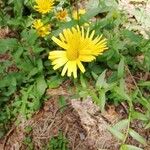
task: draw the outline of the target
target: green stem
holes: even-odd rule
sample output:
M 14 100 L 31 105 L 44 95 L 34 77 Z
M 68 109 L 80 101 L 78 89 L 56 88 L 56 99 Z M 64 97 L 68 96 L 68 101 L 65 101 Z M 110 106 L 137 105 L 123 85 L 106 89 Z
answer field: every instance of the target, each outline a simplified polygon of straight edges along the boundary
M 128 121 L 128 125 L 126 131 L 126 133 L 124 139 L 122 143 L 122 145 L 125 144 L 129 134 L 130 126 L 131 122 L 131 118 L 133 106 L 132 100 L 130 97 L 128 101 L 129 107 L 129 112 Z M 129 69 L 129 68 L 126 64 L 126 69 L 131 77 L 131 78 L 135 85 L 141 98 L 143 98 L 142 92 L 140 90 L 131 72 Z
M 131 78 L 134 83 L 134 84 L 136 87 L 138 91 L 141 98 L 143 98 L 143 97 L 142 93 L 137 84 L 130 70 L 129 69 L 129 68 L 126 64 L 126 69 L 128 72 Z
M 77 15 L 77 21 L 79 26 L 80 24 L 79 19 L 80 21 L 79 17 L 80 19 L 79 15 L 79 11 L 78 0 L 76 1 L 76 5 Z
M 129 106 L 129 110 L 128 123 L 125 136 L 121 145 L 125 144 L 128 137 L 130 128 L 131 120 L 131 118 L 132 110 L 133 106 L 131 98 L 128 102 Z

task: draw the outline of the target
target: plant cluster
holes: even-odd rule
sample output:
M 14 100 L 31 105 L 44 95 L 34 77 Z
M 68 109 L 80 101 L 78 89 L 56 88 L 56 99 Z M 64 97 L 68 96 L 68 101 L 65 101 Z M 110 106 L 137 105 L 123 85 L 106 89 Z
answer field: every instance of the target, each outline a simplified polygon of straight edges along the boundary
M 27 119 L 31 117 L 35 112 L 41 108 L 43 101 L 47 99 L 45 92 L 47 88 L 56 88 L 66 80 L 70 79 L 76 87 L 79 97 L 84 97 L 90 95 L 95 103 L 99 106 L 101 111 L 105 111 L 105 106 L 108 101 L 116 105 L 122 102 L 128 103 L 128 117 L 112 127 L 107 128 L 121 141 L 120 150 L 132 150 L 130 149 L 141 150 L 133 145 L 127 145 L 126 141 L 129 135 L 145 146 L 147 141 L 129 126 L 133 120 L 137 119 L 142 121 L 147 130 L 150 126 L 150 98 L 149 94 L 150 90 L 150 82 L 143 79 L 136 80 L 134 77 L 141 73 L 145 75 L 149 74 L 150 66 L 150 43 L 149 39 L 145 39 L 140 35 L 122 27 L 128 20 L 124 13 L 118 9 L 118 3 L 114 0 L 90 0 L 86 7 L 79 8 L 79 1 L 72 2 L 71 0 L 10 0 L 0 2 L 0 25 L 2 29 L 8 27 L 14 34 L 6 37 L 0 40 L 0 137 L 3 137 L 12 121 L 19 123 L 21 118 Z M 129 91 L 126 81 L 127 77 L 131 78 L 134 88 Z M 144 111 L 143 114 L 135 109 L 135 104 L 139 104 Z M 54 139 L 52 141 L 57 143 Z

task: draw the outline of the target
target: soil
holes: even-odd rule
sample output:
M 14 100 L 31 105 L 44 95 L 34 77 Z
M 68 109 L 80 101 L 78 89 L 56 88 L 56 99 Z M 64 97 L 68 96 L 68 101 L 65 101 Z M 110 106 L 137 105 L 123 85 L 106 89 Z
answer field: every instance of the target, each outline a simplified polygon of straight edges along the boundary
M 12 128 L 5 137 L 5 139 L 1 142 L 0 149 L 5 150 L 25 150 L 29 148 L 28 146 L 24 144 L 25 137 L 30 137 L 34 146 L 34 150 L 42 150 L 48 142 L 52 137 L 56 137 L 61 130 L 64 136 L 68 139 L 69 150 L 119 150 L 120 143 L 111 134 L 107 129 L 108 126 L 114 124 L 120 120 L 126 117 L 126 113 L 124 107 L 125 106 L 120 105 L 116 107 L 112 105 L 107 105 L 107 110 L 103 113 L 100 112 L 98 106 L 95 105 L 90 97 L 86 97 L 88 98 L 83 100 L 78 99 L 74 99 L 70 100 L 68 94 L 63 91 L 61 96 L 65 96 L 67 103 L 63 106 L 59 106 L 59 101 L 60 91 L 62 91 L 62 87 L 54 90 L 51 90 L 51 94 L 53 94 L 52 98 L 45 102 L 43 108 L 36 113 L 32 118 L 27 121 L 20 117 L 19 119 L 23 121 L 17 126 L 13 126 Z M 139 121 L 135 121 L 131 126 L 141 135 L 142 135 L 149 141 L 150 135 L 149 137 L 150 130 L 144 130 L 143 124 Z M 127 143 L 135 145 L 144 149 L 145 150 L 149 150 L 150 146 L 148 147 L 144 147 L 130 137 L 127 142 Z M 30 132 L 25 131 L 28 126 L 32 129 Z

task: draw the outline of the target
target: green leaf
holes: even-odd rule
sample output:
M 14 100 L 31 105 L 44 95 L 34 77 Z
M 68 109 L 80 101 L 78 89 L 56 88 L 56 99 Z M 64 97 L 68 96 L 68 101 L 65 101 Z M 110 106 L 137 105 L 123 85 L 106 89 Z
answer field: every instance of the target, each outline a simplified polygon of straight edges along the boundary
M 97 8 L 99 4 L 99 0 L 89 0 L 87 4 L 87 9 L 93 9 Z
M 146 145 L 146 140 L 140 135 L 135 131 L 131 129 L 130 128 L 129 133 L 133 138 L 139 142 L 144 145 Z
M 135 119 L 142 120 L 143 121 L 147 121 L 148 119 L 148 117 L 146 115 L 136 111 L 133 111 L 132 114 L 132 118 Z
M 124 90 L 123 90 L 118 87 L 114 87 L 114 90 L 119 96 L 128 101 L 131 101 L 131 99 L 128 94 L 126 94 Z
M 104 85 L 106 82 L 105 78 L 106 70 L 104 70 L 100 75 L 97 80 L 96 85 L 97 88 L 101 89 Z
M 40 47 L 37 46 L 39 45 L 35 45 L 33 49 L 33 52 L 37 54 L 40 53 L 45 50 L 44 48 Z
M 150 121 L 145 127 L 145 129 L 149 129 L 150 127 Z
M 36 60 L 36 61 L 39 72 L 42 72 L 43 68 L 43 63 L 41 59 L 40 59 Z
M 23 47 L 19 46 L 19 47 L 13 54 L 13 58 L 14 58 L 16 63 L 20 63 L 21 59 L 20 61 L 21 54 L 22 55 L 24 50 Z
M 139 100 L 138 98 L 138 102 L 142 104 L 143 106 L 147 108 L 148 111 L 150 107 L 150 101 L 147 99 L 143 97 L 142 96 Z
M 126 87 L 125 80 L 126 79 L 120 78 L 119 82 L 119 86 L 122 91 L 124 91 Z
M 122 145 L 120 149 L 121 150 L 144 150 L 140 148 L 133 145 L 128 145 L 124 144 L 126 145 Z
M 31 72 L 31 71 L 34 67 L 33 63 L 32 63 L 30 58 L 26 56 L 26 57 L 23 58 L 20 64 L 19 65 L 19 62 L 17 66 L 24 72 L 27 73 Z
M 123 119 L 125 120 L 122 120 L 117 123 L 113 126 L 113 128 L 120 131 L 121 130 L 127 128 L 129 121 L 128 119 Z
M 146 0 L 130 0 L 130 2 L 144 2 Z
M 124 75 L 124 59 L 123 57 L 120 61 L 120 62 L 118 66 L 118 78 L 122 78 Z
M 45 82 L 44 76 L 41 75 L 36 81 L 37 87 L 37 92 L 39 93 L 37 93 L 40 98 L 43 94 L 44 94 L 47 87 L 46 80 Z
M 20 109 L 20 114 L 24 116 L 26 116 L 27 110 L 27 103 L 30 91 L 32 90 L 33 86 L 28 87 L 28 90 L 27 91 L 23 90 L 21 91 L 22 97 L 21 99 L 22 103 Z
M 118 139 L 122 141 L 123 141 L 123 140 L 125 136 L 124 134 L 117 130 L 112 127 L 107 127 L 108 130 Z
M 15 78 L 14 74 L 10 74 L 6 76 L 1 80 L 0 81 L 0 88 L 14 86 L 18 85 L 17 84 L 16 78 Z M 10 85 L 10 83 L 11 83 L 11 84 Z
M 80 79 L 81 85 L 83 88 L 87 88 L 87 84 L 85 79 L 81 73 L 80 75 Z
M 111 9 L 114 8 L 115 10 L 118 9 L 118 2 L 117 4 L 116 0 L 106 0 L 108 1 L 104 0 L 99 0 L 100 2 L 100 7 L 102 4 L 102 7 L 107 7 Z
M 97 80 L 98 76 L 95 72 L 92 71 L 91 73 L 93 78 L 96 80 Z
M 97 8 L 93 8 L 88 11 L 85 15 L 81 16 L 81 19 L 80 20 L 84 19 L 82 20 L 88 20 L 92 18 L 98 14 L 101 13 L 109 11 L 107 10 L 109 9 L 105 8 L 95 7 Z
M 59 76 L 51 76 L 49 80 L 47 81 L 48 83 L 48 87 L 52 89 L 53 88 L 58 88 L 62 83 L 64 81 L 62 77 L 61 79 Z
M 60 108 L 61 108 L 62 108 L 61 110 L 61 112 L 64 111 L 65 108 L 63 108 L 62 107 L 66 106 L 67 103 L 64 97 L 65 96 L 60 96 L 59 99 L 58 103 Z
M 91 96 L 93 101 L 98 105 L 100 106 L 100 100 L 96 94 L 95 91 L 91 90 L 88 90 L 89 95 Z
M 28 73 L 28 77 L 27 75 L 28 79 L 29 79 L 33 76 L 37 74 L 38 73 L 38 69 L 35 67 Z
M 17 39 L 12 38 L 8 38 L 6 39 L 0 39 L 0 52 L 4 52 L 3 53 L 9 50 L 13 50 L 13 49 L 17 48 L 18 44 L 18 43 Z
M 102 113 L 103 112 L 104 112 L 106 102 L 106 98 L 105 93 L 106 93 L 105 90 L 100 90 L 98 91 L 99 95 L 99 105 Z
M 23 4 L 24 0 L 14 0 L 14 8 L 15 16 L 20 17 L 22 16 L 23 8 Z
M 35 43 L 38 37 L 38 36 L 35 30 L 31 29 L 29 30 L 26 29 L 22 31 L 21 36 L 23 40 L 23 41 L 27 42 L 30 47 L 34 46 Z M 36 52 L 36 49 L 33 49 L 34 52 Z
M 125 37 L 126 38 L 127 38 L 131 41 L 135 43 L 140 43 L 142 39 L 142 37 L 138 35 L 131 31 L 127 30 L 123 30 L 123 33 L 122 33 Z
M 62 29 L 69 28 L 70 28 L 76 24 L 77 23 L 73 20 L 70 21 L 65 23 L 63 23 L 63 24 L 60 28 L 54 31 L 52 31 L 52 35 L 54 36 L 58 36 L 59 34 L 60 33 L 64 30 Z
M 137 84 L 140 86 L 145 87 L 150 87 L 150 81 L 143 81 Z

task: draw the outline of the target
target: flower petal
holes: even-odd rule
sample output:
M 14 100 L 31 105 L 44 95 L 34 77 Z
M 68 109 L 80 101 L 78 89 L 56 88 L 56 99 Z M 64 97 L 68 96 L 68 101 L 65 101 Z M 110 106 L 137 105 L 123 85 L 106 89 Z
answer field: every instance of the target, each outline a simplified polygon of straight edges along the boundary
M 49 52 L 49 53 L 48 59 L 52 59 L 50 60 L 56 59 L 61 57 L 65 57 L 66 55 L 66 51 L 58 50 L 59 51 L 55 51 Z
M 52 39 L 53 41 L 61 47 L 65 49 L 69 48 L 68 47 L 66 43 L 53 36 Z
M 68 69 L 67 76 L 70 77 L 72 73 L 72 63 L 71 62 L 73 61 L 68 61 Z
M 95 30 L 93 30 L 90 36 L 91 41 L 95 33 Z
M 86 72 L 85 71 L 85 69 L 81 62 L 78 60 L 77 59 L 77 64 L 82 73 Z
M 64 67 L 62 71 L 61 75 L 64 76 L 68 68 L 68 62 L 67 62 Z
M 90 62 L 94 60 L 96 58 L 94 56 L 90 55 L 80 55 L 79 58 L 80 61 L 86 62 Z
M 62 66 L 68 61 L 67 58 L 61 58 L 54 60 L 52 63 L 52 65 L 56 65 L 52 68 L 55 70 L 61 67 Z
M 73 61 L 71 62 L 72 68 L 72 70 L 74 78 L 77 78 L 77 61 Z
M 69 78 L 72 74 L 72 72 L 75 79 L 77 76 L 77 70 L 76 63 L 78 62 L 74 61 L 68 61 L 68 69 L 67 76 L 69 76 Z

